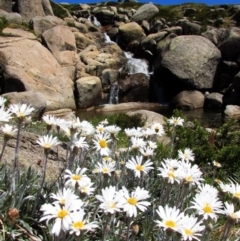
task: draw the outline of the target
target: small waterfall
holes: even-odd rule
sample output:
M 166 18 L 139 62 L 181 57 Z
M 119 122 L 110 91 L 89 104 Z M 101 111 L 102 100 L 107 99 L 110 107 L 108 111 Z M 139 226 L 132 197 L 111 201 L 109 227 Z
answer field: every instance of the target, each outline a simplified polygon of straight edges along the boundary
M 95 16 L 91 15 L 88 17 L 88 20 L 92 22 L 95 26 L 100 27 L 101 27 L 101 23 L 99 22 Z
M 104 32 L 104 35 L 105 43 L 115 43 L 115 42 L 111 40 L 109 36 L 108 36 L 106 32 Z
M 110 93 L 109 100 L 109 104 L 117 104 L 119 103 L 118 98 L 119 89 L 118 82 L 116 81 L 111 84 Z
M 149 76 L 149 69 L 148 64 L 145 60 L 141 59 L 133 58 L 133 54 L 130 52 L 124 52 L 125 55 L 128 60 L 126 66 L 129 74 L 142 73 L 147 74 L 145 75 Z M 121 71 L 122 67 L 121 69 L 118 71 Z

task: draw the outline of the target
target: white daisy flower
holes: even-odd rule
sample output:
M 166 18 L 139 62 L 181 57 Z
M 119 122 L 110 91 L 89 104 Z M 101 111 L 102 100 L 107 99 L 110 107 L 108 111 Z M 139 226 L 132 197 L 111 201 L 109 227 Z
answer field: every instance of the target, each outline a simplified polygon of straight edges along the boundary
M 199 236 L 202 236 L 202 233 L 201 233 L 205 228 L 205 226 L 203 226 L 201 221 L 199 222 L 198 223 L 198 218 L 194 217 L 193 217 L 186 215 L 187 216 L 183 216 L 181 220 L 179 222 L 180 226 L 180 230 L 179 230 L 182 235 L 182 239 L 187 241 L 196 240 L 200 241 Z
M 147 144 L 149 148 L 153 149 L 157 149 L 157 145 L 156 142 L 151 141 L 147 141 Z
M 139 150 L 141 148 L 145 147 L 146 143 L 143 138 L 137 137 L 131 137 L 131 141 L 132 145 L 131 144 L 131 149 L 135 150 Z
M 7 101 L 7 99 L 1 96 L 0 97 L 0 107 L 4 106 L 6 101 Z
M 87 170 L 88 169 L 84 168 L 77 167 L 77 168 L 75 172 L 76 173 L 72 173 L 69 169 L 65 170 L 65 174 L 64 176 L 66 183 L 65 181 L 65 186 L 69 186 L 73 188 L 81 186 L 88 182 L 90 178 L 85 174 L 84 174 Z
M 240 200 L 240 185 L 237 183 L 235 183 L 231 182 L 230 189 L 229 188 L 229 193 L 232 194 L 232 197 L 238 200 Z
M 3 132 L 5 140 L 9 140 L 11 138 L 15 136 L 18 130 L 19 129 L 14 128 L 14 126 L 7 124 L 5 124 L 5 125 L 1 127 L 1 131 Z
M 53 204 L 57 203 L 58 204 L 61 206 L 64 206 L 66 203 L 66 201 L 76 204 L 76 206 L 80 207 L 83 206 L 83 203 L 79 198 L 74 192 L 72 189 L 68 188 L 63 188 L 62 190 L 58 190 L 57 194 L 52 193 L 50 196 L 52 199 L 57 200 L 53 202 Z
M 39 138 L 36 142 L 41 146 L 43 147 L 45 151 L 49 151 L 52 147 L 59 145 L 60 143 L 57 138 L 58 137 L 54 137 L 51 135 L 45 135 L 41 137 L 39 137 Z
M 96 222 L 88 222 L 88 220 L 84 218 L 85 213 L 83 209 L 80 209 L 80 210 L 71 214 L 72 221 L 69 227 L 69 232 L 70 234 L 74 234 L 77 236 L 78 236 L 82 233 L 80 232 L 85 232 L 83 233 L 94 231 L 94 229 L 98 228 L 98 226 Z
M 126 134 L 129 138 L 134 137 L 140 137 L 144 135 L 142 132 L 142 128 L 138 127 L 137 129 L 135 128 L 127 128 L 124 130 Z
M 194 154 L 192 150 L 188 148 L 184 148 L 186 149 L 184 151 L 180 150 L 178 150 L 178 158 L 183 161 L 194 161 L 195 157 L 194 158 Z
M 162 228 L 165 230 L 179 231 L 180 225 L 180 220 L 182 219 L 183 215 L 184 214 L 180 212 L 180 210 L 175 207 L 169 207 L 167 204 L 165 207 L 161 206 L 160 205 L 156 211 L 160 218 L 160 220 L 155 220 L 155 223 L 156 221 L 158 227 Z
M 219 163 L 220 162 L 214 161 L 212 162 L 213 166 L 214 166 L 219 168 L 223 166 Z
M 169 123 L 174 126 L 183 126 L 184 119 L 183 119 L 179 117 L 173 117 L 167 121 L 169 122 Z
M 101 153 L 100 154 L 100 155 L 105 156 L 110 156 L 108 155 L 112 152 L 111 151 L 108 147 L 108 143 L 111 141 L 110 137 L 108 133 L 104 133 L 102 134 L 97 134 L 95 135 L 96 141 L 95 139 L 93 140 L 94 144 L 94 148 Z
M 154 131 L 156 135 L 161 136 L 165 134 L 163 126 L 159 123 L 153 123 L 152 128 Z
M 103 133 L 105 130 L 105 126 L 102 124 L 98 124 L 96 128 L 96 132 L 99 133 Z
M 223 211 L 221 212 L 224 214 L 233 221 L 235 222 L 239 220 L 240 218 L 240 210 L 238 211 L 234 211 L 235 209 L 233 203 L 229 204 L 231 203 L 225 202 L 224 205 L 225 207 Z
M 148 159 L 145 163 L 141 163 L 143 162 L 143 157 L 141 156 L 137 156 L 134 158 L 133 156 L 130 161 L 129 159 L 126 164 L 126 166 L 127 168 L 133 170 L 135 172 L 135 176 L 140 178 L 142 173 L 147 174 L 152 168 L 153 170 L 152 164 L 153 166 L 153 162 L 152 162 L 149 160 Z
M 200 184 L 201 181 L 205 179 L 202 178 L 202 173 L 199 168 L 196 164 L 192 166 L 191 163 L 183 161 L 181 162 L 179 162 L 179 166 L 177 170 L 178 174 L 179 177 L 181 181 L 182 181 L 186 184 L 192 185 L 196 184 Z
M 0 122 L 7 122 L 12 118 L 11 113 L 9 110 L 5 110 L 5 108 L 3 105 L 0 109 Z
M 139 150 L 142 155 L 146 158 L 148 157 L 152 157 L 154 153 L 154 150 L 148 146 L 144 146 L 146 147 L 140 148 L 140 150 Z
M 109 125 L 111 126 L 107 126 L 105 127 L 105 131 L 107 131 L 110 135 L 115 136 L 118 134 L 121 129 L 121 128 L 115 125 Z
M 49 126 L 51 126 L 55 125 L 56 121 L 56 118 L 54 116 L 50 115 L 44 115 L 42 118 L 45 123 Z
M 102 173 L 102 174 L 111 176 L 111 175 L 116 169 L 115 162 L 102 161 L 102 163 L 98 162 L 95 166 L 95 170 L 98 170 L 98 173 Z
M 38 221 L 47 221 L 47 223 L 52 219 L 54 219 L 54 223 L 51 232 L 57 236 L 59 236 L 59 235 L 62 229 L 65 233 L 69 228 L 71 223 L 72 223 L 72 219 L 70 215 L 73 210 L 78 207 L 76 207 L 70 202 L 67 201 L 67 199 L 64 206 L 60 206 L 58 203 L 50 204 L 46 204 L 42 205 L 40 210 L 43 212 L 43 217 Z
M 93 135 L 95 133 L 95 129 L 91 123 L 87 121 L 82 121 L 81 124 L 81 131 L 80 129 L 81 136 L 85 136 L 85 137 Z
M 155 135 L 155 130 L 153 128 L 149 127 L 143 130 L 142 131 L 143 135 L 147 138 L 152 136 Z
M 151 203 L 147 201 L 142 201 L 144 200 L 148 198 L 149 198 L 149 193 L 148 191 L 143 189 L 144 188 L 137 187 L 130 195 L 128 191 L 124 186 L 122 189 L 122 196 L 121 201 L 120 201 L 123 206 L 123 209 L 126 213 L 128 217 L 136 217 L 137 215 L 137 209 L 140 209 L 140 211 L 144 212 Z
M 194 209 L 195 209 L 199 215 L 203 216 L 203 219 L 208 219 L 208 218 L 212 219 L 217 220 L 217 214 L 221 213 L 222 211 L 222 203 L 214 193 L 213 194 L 205 191 L 203 192 L 197 193 L 196 195 L 191 202 L 193 205 L 189 208 Z
M 109 123 L 107 119 L 102 120 L 104 121 L 99 122 L 99 124 L 106 125 Z
M 173 184 L 175 181 L 179 183 L 180 181 L 180 176 L 177 175 L 179 175 L 179 171 L 178 173 L 172 166 L 165 164 L 167 163 L 162 162 L 161 165 L 163 166 L 158 168 L 158 170 L 161 172 L 157 175 L 164 177 L 163 178 L 168 180 L 168 184 L 169 183 Z
M 88 150 L 89 146 L 87 142 L 85 141 L 86 137 L 78 137 L 80 138 L 76 137 L 79 136 L 75 134 L 73 138 L 73 139 L 71 147 L 72 151 L 75 147 L 76 148 L 79 150 Z
M 22 119 L 32 114 L 32 112 L 36 109 L 34 108 L 29 105 L 29 106 L 26 104 L 13 104 L 9 106 L 9 111 L 16 117 L 20 119 Z
M 81 183 L 81 184 L 78 188 L 81 193 L 88 196 L 92 195 L 95 190 L 95 188 L 91 186 L 95 185 L 94 184 L 93 181 L 92 183 L 90 178 L 88 179 L 86 179 L 86 181 Z
M 113 214 L 116 212 L 120 212 L 122 207 L 122 205 L 120 202 L 120 196 L 118 195 L 122 195 L 120 193 L 116 191 L 116 187 L 114 186 L 109 186 L 111 187 L 106 187 L 106 188 L 101 190 L 102 195 L 96 195 L 95 197 L 101 202 L 100 207 L 102 210 L 103 208 L 104 213 L 109 213 Z

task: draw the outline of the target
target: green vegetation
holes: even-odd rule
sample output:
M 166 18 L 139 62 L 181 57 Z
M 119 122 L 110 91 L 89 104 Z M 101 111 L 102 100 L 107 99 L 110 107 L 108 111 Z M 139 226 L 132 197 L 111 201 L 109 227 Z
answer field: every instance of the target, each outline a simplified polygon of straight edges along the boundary
M 72 13 L 70 12 L 76 9 L 78 5 L 77 4 L 65 5 L 61 5 L 56 3 L 52 1 L 50 1 L 55 17 L 56 16 L 63 19 L 66 17 L 68 17 L 68 13 L 66 12 Z
M 0 35 L 2 35 L 2 30 L 8 26 L 8 22 L 5 17 L 0 17 Z
M 175 151 L 173 155 L 177 157 L 177 150 L 183 149 L 187 146 L 188 148 L 192 149 L 195 155 L 197 164 L 202 167 L 211 166 L 212 162 L 215 161 L 219 162 L 224 167 L 221 169 L 219 169 L 219 178 L 225 180 L 234 173 L 235 175 L 240 176 L 240 158 L 239 160 L 240 152 L 239 146 L 240 142 L 240 132 L 239 123 L 236 119 L 232 119 L 227 122 L 220 127 L 212 130 L 208 130 L 200 125 L 197 121 L 191 122 L 187 122 L 186 116 L 185 118 L 180 111 L 176 111 L 174 115 L 181 116 L 185 119 L 185 127 L 179 127 L 176 133 L 176 137 L 174 143 L 174 147 Z M 165 129 L 167 134 L 171 137 L 170 125 L 166 123 Z

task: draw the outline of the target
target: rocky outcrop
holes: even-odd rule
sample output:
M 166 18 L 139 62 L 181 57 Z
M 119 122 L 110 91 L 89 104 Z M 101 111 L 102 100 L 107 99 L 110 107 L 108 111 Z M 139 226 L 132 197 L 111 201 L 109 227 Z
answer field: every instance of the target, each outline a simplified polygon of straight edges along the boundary
M 50 0 L 26 0 L 22 1 L 17 1 L 17 5 L 16 8 L 17 8 L 19 13 L 23 18 L 25 21 L 29 21 L 31 19 L 36 16 L 43 16 L 50 15 L 54 15 L 52 9 L 51 5 L 49 1 Z
M 240 106 L 236 105 L 227 105 L 225 108 L 224 113 L 227 119 L 228 118 L 238 118 L 239 120 L 240 116 Z
M 10 104 L 25 103 L 34 107 L 34 110 L 31 116 L 37 119 L 40 119 L 46 109 L 47 104 L 44 96 L 41 92 L 35 91 L 25 91 L 23 92 L 12 92 L 4 94 L 3 96 L 7 98 Z
M 83 77 L 79 79 L 76 81 L 77 101 L 77 107 L 80 108 L 85 108 L 91 106 L 98 105 L 101 101 L 102 94 L 102 90 L 101 81 L 99 77 L 95 77 L 92 76 L 88 77 Z
M 226 31 L 225 35 L 223 40 L 218 43 L 218 47 L 220 50 L 224 59 L 229 60 L 231 60 L 240 53 L 240 30 L 238 27 L 234 27 Z
M 75 66 L 78 61 L 79 63 L 79 56 L 77 55 L 77 51 L 75 38 L 74 34 L 69 28 L 69 27 L 61 25 L 58 25 L 46 31 L 42 34 L 42 38 L 44 42 L 44 43 L 51 52 L 55 58 L 56 58 L 60 65 L 65 66 Z M 55 41 L 52 40 L 55 39 Z
M 148 97 L 149 93 L 148 89 L 149 87 L 149 81 L 148 76 L 142 73 L 138 73 L 130 75 L 128 77 L 124 79 L 120 79 L 118 82 L 119 86 L 119 101 L 122 102 L 135 102 L 139 101 L 144 102 L 148 101 Z
M 36 36 L 40 37 L 42 33 L 47 30 L 53 28 L 54 26 L 61 25 L 67 25 L 66 22 L 59 18 L 55 16 L 47 16 L 43 17 L 41 16 L 37 16 L 32 18 L 31 17 L 30 26 L 31 28 L 34 32 Z
M 174 97 L 171 103 L 175 108 L 183 109 L 186 110 L 190 110 L 194 109 L 201 108 L 204 106 L 204 101 L 205 97 L 204 96 L 201 92 L 197 91 L 182 91 Z
M 12 13 L 11 11 L 10 13 L 1 9 L 0 10 L 0 17 L 2 17 L 7 18 L 5 19 L 9 22 L 8 23 L 18 24 L 22 24 L 23 20 L 22 16 L 18 13 L 14 12 Z
M 215 108 L 228 105 L 240 105 L 238 98 L 238 75 L 240 68 L 239 21 L 237 15 L 238 9 L 216 8 L 212 6 L 208 17 L 207 30 L 201 33 L 206 23 L 205 19 L 199 20 L 201 6 L 194 8 L 189 4 L 171 12 L 175 19 L 164 19 L 165 9 L 159 14 L 161 7 L 153 4 L 142 4 L 136 9 L 124 8 L 124 4 L 112 7 L 110 3 L 94 5 L 83 4 L 76 6 L 76 10 L 64 14 L 64 18 L 59 18 L 63 12 L 55 11 L 59 17 L 54 16 L 49 0 L 0 1 L 0 16 L 4 16 L 9 22 L 20 27 L 23 21 L 29 23 L 33 33 L 22 30 L 23 26 L 15 29 L 5 28 L 2 33 L 6 36 L 0 38 L 1 73 L 0 80 L 1 93 L 38 91 L 42 94 L 46 103 L 46 110 L 55 110 L 59 108 L 75 108 L 75 103 L 81 108 L 101 103 L 107 103 L 113 83 L 119 84 L 119 101 L 148 101 L 150 95 L 151 101 L 162 100 L 173 103 L 183 90 L 185 94 L 180 108 L 199 108 L 203 104 L 199 100 L 202 92 L 208 91 L 205 101 L 205 108 Z M 123 50 L 130 51 L 134 57 L 139 59 L 138 69 L 147 63 L 147 68 L 143 71 L 134 71 L 128 55 L 124 55 Z M 149 93 L 149 77 L 148 70 L 153 71 L 150 79 L 155 93 Z M 225 19 L 220 16 L 228 16 L 230 28 L 222 27 Z M 110 41 L 106 33 L 117 43 Z M 197 95 L 192 98 L 188 91 Z M 223 105 L 221 101 L 221 95 L 223 95 Z M 91 93 L 88 97 L 86 93 Z
M 208 94 L 205 99 L 204 106 L 209 109 L 221 109 L 222 107 L 223 99 L 222 101 L 223 97 L 223 96 L 224 95 L 219 93 L 213 92 L 209 94 Z
M 139 8 L 137 10 L 134 15 L 133 14 L 132 21 L 134 21 L 140 23 L 144 20 L 148 20 L 160 11 L 159 10 L 154 4 L 148 3 L 150 4 L 145 4 L 143 5 Z
M 145 34 L 141 26 L 134 22 L 130 22 L 132 23 L 127 23 L 122 25 L 119 27 L 118 40 L 120 46 L 124 49 L 132 42 L 135 41 L 139 44 L 141 40 L 145 37 Z
M 47 104 L 46 110 L 51 110 L 61 108 L 70 108 L 74 109 L 75 107 L 73 92 L 73 82 L 64 72 L 60 65 L 49 51 L 38 42 L 33 40 L 18 38 L 8 38 L 0 37 L 0 63 L 4 78 L 1 81 L 1 89 L 3 93 L 13 92 L 14 91 L 18 92 L 29 91 L 37 91 L 41 92 L 45 99 Z
M 179 81 L 186 89 L 186 87 L 194 89 L 205 89 L 212 88 L 215 74 L 218 63 L 221 57 L 220 51 L 208 40 L 206 38 L 199 36 L 190 35 L 186 36 L 180 36 L 173 38 L 168 47 L 162 55 L 160 60 L 156 61 L 154 71 L 158 76 L 164 76 L 163 82 L 174 84 L 179 85 Z

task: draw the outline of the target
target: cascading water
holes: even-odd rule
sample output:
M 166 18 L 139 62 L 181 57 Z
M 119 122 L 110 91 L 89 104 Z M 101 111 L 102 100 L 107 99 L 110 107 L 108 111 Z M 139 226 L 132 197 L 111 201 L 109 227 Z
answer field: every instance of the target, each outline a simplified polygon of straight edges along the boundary
M 105 43 L 115 43 L 115 42 L 111 40 L 109 36 L 108 36 L 106 32 L 104 32 L 104 35 Z
M 125 55 L 127 59 L 127 63 L 126 65 L 128 72 L 128 74 L 143 73 L 149 76 L 149 68 L 148 64 L 145 60 L 141 59 L 133 58 L 133 54 L 130 52 L 124 52 Z M 120 68 L 120 73 L 122 70 L 122 68 Z
M 116 104 L 120 103 L 118 101 L 118 95 L 119 89 L 118 82 L 116 81 L 111 84 L 110 95 L 109 100 L 109 104 Z
M 137 73 L 142 73 L 148 76 L 149 78 L 150 74 L 148 69 L 148 64 L 145 60 L 134 58 L 133 59 L 133 54 L 129 52 L 124 52 L 126 59 L 127 57 L 127 62 L 123 68 L 122 66 L 119 70 L 119 72 L 127 72 L 129 75 Z M 118 82 L 116 81 L 114 82 L 113 82 L 110 89 L 109 104 L 117 104 L 118 102 L 118 97 L 119 89 Z
M 88 20 L 92 22 L 95 26 L 100 27 L 101 27 L 101 23 L 99 22 L 95 16 L 90 15 L 88 18 Z

